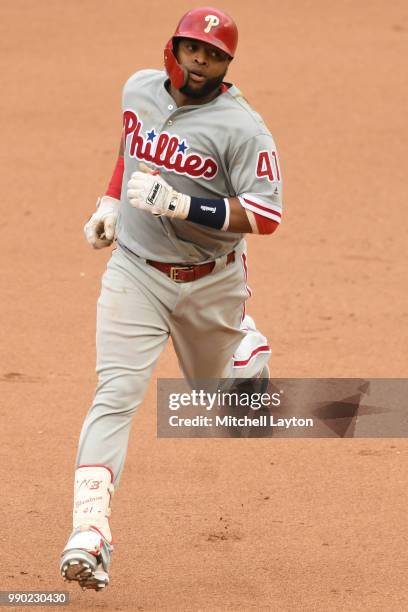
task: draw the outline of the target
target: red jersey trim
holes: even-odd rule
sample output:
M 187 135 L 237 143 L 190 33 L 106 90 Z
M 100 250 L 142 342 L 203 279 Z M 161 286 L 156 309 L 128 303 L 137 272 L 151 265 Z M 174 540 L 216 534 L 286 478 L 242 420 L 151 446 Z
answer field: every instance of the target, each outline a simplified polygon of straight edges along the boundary
M 279 218 L 279 220 L 280 220 L 282 216 L 281 212 L 277 210 L 274 208 L 269 207 L 266 205 L 264 206 L 249 199 L 245 197 L 242 198 L 245 203 L 250 205 L 257 209 L 257 211 L 261 211 L 271 214 Z M 261 212 L 259 213 L 262 214 Z
M 270 349 L 269 345 L 261 345 L 253 350 L 250 356 L 245 360 L 235 360 L 234 358 L 234 367 L 243 367 L 247 365 L 257 354 L 262 353 L 271 353 L 271 349 Z

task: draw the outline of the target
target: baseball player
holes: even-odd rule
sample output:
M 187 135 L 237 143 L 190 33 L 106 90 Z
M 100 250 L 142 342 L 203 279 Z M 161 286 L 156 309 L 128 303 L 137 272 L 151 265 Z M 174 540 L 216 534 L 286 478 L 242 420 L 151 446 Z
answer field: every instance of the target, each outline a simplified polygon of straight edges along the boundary
M 235 86 L 224 80 L 236 50 L 238 33 L 233 19 L 216 8 L 206 7 L 191 10 L 183 16 L 164 51 L 165 71 L 142 70 L 130 77 L 123 89 L 123 130 L 118 160 L 107 190 L 84 229 L 88 242 L 97 249 L 116 243 L 102 280 L 97 310 L 97 389 L 80 435 L 74 489 L 73 531 L 62 553 L 60 568 L 63 578 L 78 582 L 82 588 L 101 590 L 108 584 L 108 568 L 113 547 L 109 519 L 112 496 L 124 465 L 132 417 L 142 401 L 151 373 L 170 335 L 183 373 L 192 386 L 195 379 L 226 378 L 252 380 L 270 375 L 267 366 L 271 351 L 267 341 L 244 310 L 250 292 L 247 283 L 248 266 L 244 234 L 271 234 L 281 221 L 282 179 L 274 140 L 260 116 L 252 109 Z

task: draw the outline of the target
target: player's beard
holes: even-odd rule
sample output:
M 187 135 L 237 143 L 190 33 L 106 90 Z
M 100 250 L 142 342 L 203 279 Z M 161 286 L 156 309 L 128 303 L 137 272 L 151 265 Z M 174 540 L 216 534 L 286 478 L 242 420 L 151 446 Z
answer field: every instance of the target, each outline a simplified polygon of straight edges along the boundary
M 226 74 L 226 70 L 222 75 L 208 80 L 199 88 L 194 88 L 190 87 L 188 81 L 179 91 L 183 94 L 191 98 L 196 99 L 204 98 L 220 87 Z

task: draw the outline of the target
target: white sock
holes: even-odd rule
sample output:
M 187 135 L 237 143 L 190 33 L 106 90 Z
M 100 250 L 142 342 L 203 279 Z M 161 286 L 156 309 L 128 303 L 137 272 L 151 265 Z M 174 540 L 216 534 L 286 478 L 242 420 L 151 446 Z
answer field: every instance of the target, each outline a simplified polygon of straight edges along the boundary
M 110 543 L 112 538 L 108 520 L 110 513 L 111 498 L 114 492 L 114 488 L 112 483 L 113 477 L 112 473 L 107 467 L 101 466 L 87 466 L 80 467 L 75 471 L 73 525 L 74 529 L 80 528 L 83 529 L 91 526 L 96 527 Z

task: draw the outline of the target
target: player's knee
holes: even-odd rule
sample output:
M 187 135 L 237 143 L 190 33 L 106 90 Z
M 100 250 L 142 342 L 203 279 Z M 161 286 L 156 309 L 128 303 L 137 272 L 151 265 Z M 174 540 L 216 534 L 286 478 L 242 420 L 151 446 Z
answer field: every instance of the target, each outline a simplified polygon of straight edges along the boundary
M 113 411 L 123 413 L 134 412 L 142 400 L 148 380 L 146 377 L 139 376 L 134 372 L 128 372 L 122 369 L 114 371 L 100 373 L 95 398 L 99 402 L 111 407 Z

